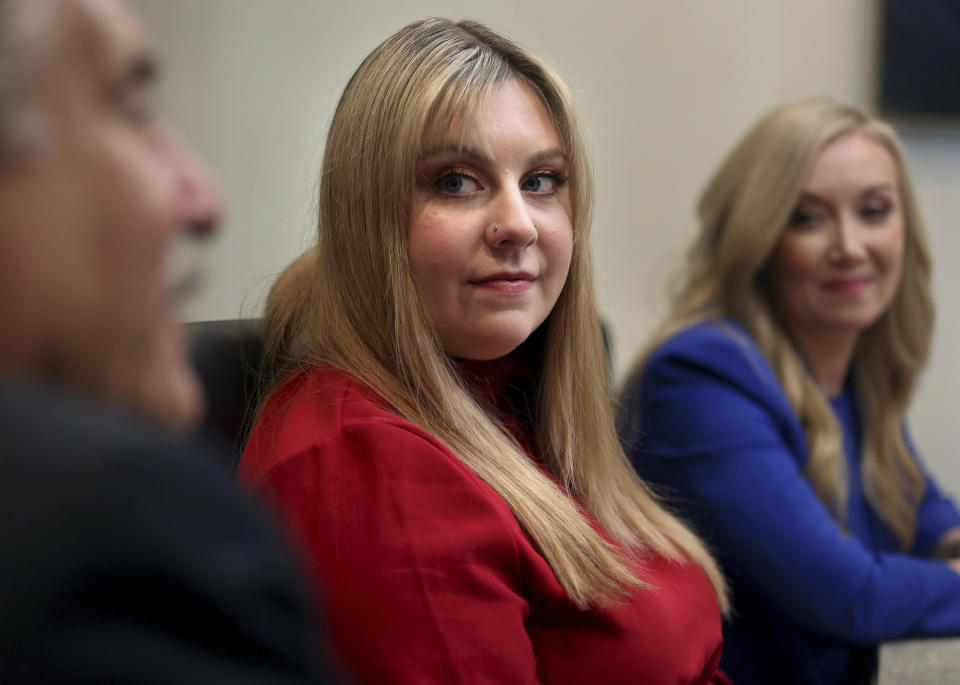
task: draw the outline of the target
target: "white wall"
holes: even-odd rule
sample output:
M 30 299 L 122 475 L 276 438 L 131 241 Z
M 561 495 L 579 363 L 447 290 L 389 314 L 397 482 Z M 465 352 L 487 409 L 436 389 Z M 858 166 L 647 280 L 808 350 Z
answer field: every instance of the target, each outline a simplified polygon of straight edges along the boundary
M 430 15 L 476 18 L 512 35 L 552 63 L 573 89 L 594 157 L 598 186 L 598 209 L 594 240 L 601 307 L 614 331 L 616 372 L 622 374 L 666 307 L 666 284 L 694 233 L 693 203 L 702 185 L 724 153 L 760 112 L 787 98 L 824 93 L 861 105 L 870 101 L 874 44 L 874 2 L 867 0 L 649 0 L 634 2 L 557 0 L 535 3 L 489 0 L 461 16 L 464 6 L 431 0 L 334 2 L 323 0 L 133 0 L 150 25 L 168 62 L 167 109 L 170 117 L 210 161 L 222 182 L 231 217 L 213 256 L 214 275 L 208 291 L 187 314 L 196 319 L 255 315 L 272 278 L 304 245 L 312 231 L 315 184 L 324 137 L 338 94 L 362 58 L 381 40 L 408 21 Z M 953 388 L 960 387 L 960 364 L 950 352 L 960 341 L 952 303 L 960 278 L 950 270 L 950 255 L 960 255 L 960 238 L 951 232 L 954 217 L 960 216 L 960 139 L 912 135 L 905 139 L 939 263 L 935 284 L 941 314 L 932 367 L 925 378 L 912 415 L 916 440 L 947 489 L 960 493 L 960 457 L 952 450 Z

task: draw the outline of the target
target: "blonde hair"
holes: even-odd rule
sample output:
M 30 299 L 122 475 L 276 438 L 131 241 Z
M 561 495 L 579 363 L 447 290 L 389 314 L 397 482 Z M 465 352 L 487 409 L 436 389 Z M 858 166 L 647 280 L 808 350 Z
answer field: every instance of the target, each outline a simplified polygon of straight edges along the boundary
M 763 276 L 768 260 L 793 211 L 809 168 L 824 146 L 842 136 L 858 133 L 885 147 L 897 167 L 906 232 L 902 278 L 892 303 L 882 316 L 859 336 L 852 360 L 863 429 L 862 484 L 869 503 L 894 532 L 905 550 L 911 548 L 915 533 L 917 512 L 926 483 L 902 435 L 904 416 L 917 376 L 927 361 L 935 312 L 930 291 L 931 260 L 923 225 L 897 136 L 889 125 L 857 109 L 821 97 L 786 103 L 763 116 L 734 147 L 708 184 L 697 205 L 701 231 L 690 249 L 679 290 L 670 312 L 630 377 L 636 380 L 650 352 L 676 333 L 700 321 L 729 316 L 747 328 L 774 370 L 803 427 L 809 451 L 805 472 L 821 501 L 843 524 L 848 480 L 842 432 L 825 395 L 809 372 L 776 312 Z
M 377 393 L 395 413 L 435 435 L 502 496 L 546 558 L 573 602 L 580 607 L 613 601 L 630 588 L 646 586 L 627 566 L 632 561 L 595 531 L 566 490 L 630 552 L 631 558 L 649 548 L 679 563 L 685 554 L 707 572 L 722 606 L 726 608 L 725 584 L 711 557 L 694 535 L 658 505 L 628 464 L 615 434 L 593 286 L 589 236 L 592 190 L 587 157 L 566 90 L 555 73 L 516 44 L 478 23 L 428 19 L 410 24 L 386 40 L 365 59 L 344 90 L 330 128 L 321 177 L 318 242 L 281 275 L 268 297 L 265 326 L 268 358 L 273 365 L 275 382 L 318 365 L 340 368 Z M 565 148 L 571 182 L 574 243 L 569 275 L 555 308 L 541 328 L 542 350 L 533 420 L 538 449 L 556 482 L 542 472 L 497 420 L 473 399 L 426 317 L 408 262 L 407 216 L 419 156 L 457 121 L 468 131 L 491 91 L 512 77 L 520 80 L 541 97 Z

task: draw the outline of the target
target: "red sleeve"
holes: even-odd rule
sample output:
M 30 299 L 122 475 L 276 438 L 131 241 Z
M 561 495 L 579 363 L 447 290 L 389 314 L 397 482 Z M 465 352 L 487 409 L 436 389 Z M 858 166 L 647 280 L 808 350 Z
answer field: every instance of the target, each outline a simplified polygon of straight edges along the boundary
M 517 540 L 524 534 L 503 500 L 438 442 L 410 426 L 369 422 L 346 427 L 331 439 L 300 452 L 273 468 L 259 485 L 274 498 L 304 544 L 322 593 L 323 605 L 339 655 L 361 683 L 536 684 L 536 658 L 524 624 L 530 611 L 523 592 Z

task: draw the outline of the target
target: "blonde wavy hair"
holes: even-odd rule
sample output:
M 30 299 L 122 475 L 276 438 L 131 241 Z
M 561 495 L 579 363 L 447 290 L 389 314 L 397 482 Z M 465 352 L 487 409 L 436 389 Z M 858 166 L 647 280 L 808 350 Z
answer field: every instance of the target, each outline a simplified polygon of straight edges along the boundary
M 291 375 L 319 365 L 341 369 L 378 394 L 395 413 L 436 436 L 503 497 L 549 563 L 573 602 L 582 607 L 610 602 L 644 583 L 630 570 L 648 549 L 680 562 L 686 554 L 708 575 L 724 611 L 727 605 L 723 577 L 701 542 L 657 503 L 626 461 L 615 433 L 593 286 L 589 233 L 593 187 L 587 157 L 565 86 L 550 69 L 515 43 L 477 23 L 427 19 L 406 26 L 375 49 L 352 76 L 341 97 L 329 131 L 321 178 L 317 244 L 283 272 L 269 295 L 265 319 L 268 360 L 273 366 L 274 386 Z M 575 243 L 569 274 L 558 302 L 536 336 L 542 340 L 533 420 L 538 449 L 554 480 L 542 473 L 497 419 L 474 400 L 430 324 L 412 278 L 408 257 L 408 216 L 419 155 L 447 136 L 454 122 L 469 135 L 486 100 L 497 87 L 514 77 L 539 94 L 555 125 L 568 159 Z M 566 490 L 630 552 L 626 555 L 597 534 Z
M 823 146 L 842 136 L 858 133 L 885 147 L 896 165 L 905 225 L 905 249 L 901 281 L 890 307 L 858 337 L 852 363 L 863 428 L 862 483 L 868 502 L 894 532 L 905 550 L 911 548 L 915 535 L 917 510 L 924 494 L 925 480 L 905 441 L 902 422 L 917 378 L 928 358 L 935 312 L 930 290 L 931 258 L 923 224 L 897 136 L 889 125 L 859 110 L 822 97 L 786 103 L 763 116 L 734 147 L 707 185 L 697 205 L 701 231 L 689 251 L 679 290 L 667 317 L 629 377 L 636 380 L 650 352 L 676 333 L 700 321 L 729 316 L 747 328 L 774 370 L 803 427 L 809 451 L 805 473 L 822 503 L 844 524 L 848 478 L 841 429 L 825 395 L 807 369 L 778 315 L 763 277 L 768 260 L 795 207 L 808 171 Z

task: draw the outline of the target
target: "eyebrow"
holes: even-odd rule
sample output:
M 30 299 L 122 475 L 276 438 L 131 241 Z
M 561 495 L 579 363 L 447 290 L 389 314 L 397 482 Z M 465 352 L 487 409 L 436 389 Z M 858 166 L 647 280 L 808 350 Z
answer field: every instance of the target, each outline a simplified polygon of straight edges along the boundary
M 453 144 L 447 144 L 427 150 L 420 158 L 421 162 L 438 156 L 451 155 L 466 159 L 479 164 L 491 164 L 494 160 L 487 153 L 472 147 Z M 548 148 L 534 153 L 527 161 L 528 166 L 535 166 L 544 162 L 559 159 L 566 161 L 568 156 L 561 150 L 557 148 Z
M 541 151 L 533 155 L 527 162 L 532 166 L 534 166 L 544 162 L 560 159 L 565 162 L 567 161 L 567 155 L 561 150 L 557 148 L 550 148 Z
M 897 188 L 895 184 L 885 182 L 867 187 L 860 193 L 860 197 L 871 194 L 881 192 L 895 192 Z M 800 194 L 799 200 L 810 200 L 824 204 L 828 204 L 828 201 L 822 196 L 810 191 L 802 190 Z
M 445 144 L 428 150 L 421 155 L 420 161 L 442 156 L 455 156 L 470 160 L 479 163 L 488 163 L 492 161 L 490 156 L 484 152 L 475 148 L 453 144 Z

